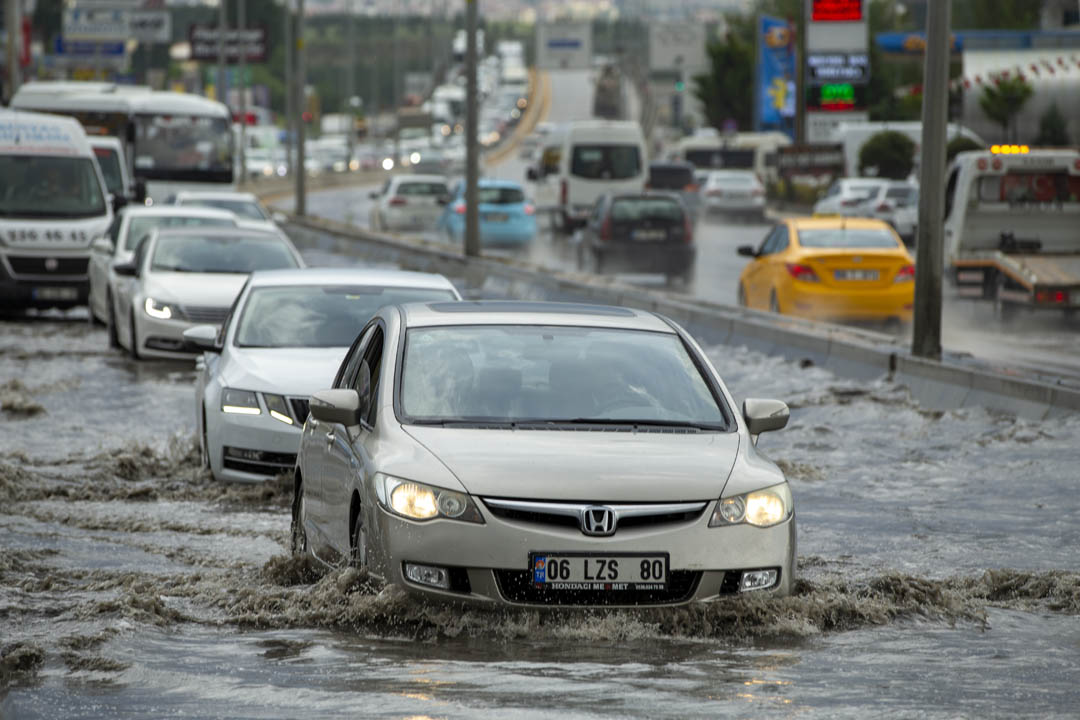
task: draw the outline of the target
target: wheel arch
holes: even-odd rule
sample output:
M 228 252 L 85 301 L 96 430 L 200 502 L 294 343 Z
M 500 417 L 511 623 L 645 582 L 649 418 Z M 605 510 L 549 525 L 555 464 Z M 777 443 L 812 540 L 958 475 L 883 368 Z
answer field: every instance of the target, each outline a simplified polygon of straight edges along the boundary
M 362 501 L 358 490 L 354 488 L 350 500 L 348 534 L 350 546 L 352 545 L 354 534 L 355 536 L 356 524 L 358 522 L 362 506 Z

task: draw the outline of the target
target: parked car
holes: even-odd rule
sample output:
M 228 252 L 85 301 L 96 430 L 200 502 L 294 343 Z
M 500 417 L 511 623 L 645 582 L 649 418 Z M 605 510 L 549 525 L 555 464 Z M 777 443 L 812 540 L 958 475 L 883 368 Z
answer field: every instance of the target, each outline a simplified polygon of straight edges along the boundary
M 538 232 L 534 207 L 526 198 L 522 186 L 516 182 L 490 179 L 479 179 L 477 187 L 480 242 L 482 246 L 523 246 L 532 242 Z M 436 228 L 443 233 L 449 242 L 459 244 L 463 242 L 465 227 L 465 182 L 459 182 L 451 195 L 444 199 L 445 207 Z
M 859 217 L 877 218 L 884 221 L 894 228 L 906 245 L 910 246 L 914 244 L 918 215 L 918 186 L 905 182 L 894 182 L 876 187 L 874 193 L 854 207 L 852 214 Z
M 409 302 L 461 299 L 451 282 L 439 275 L 398 271 L 355 269 L 303 269 L 252 273 L 222 328 L 211 325 L 196 326 L 184 331 L 184 338 L 204 352 L 195 390 L 196 425 L 203 465 L 220 481 L 259 482 L 278 474 L 292 472 L 311 393 L 330 384 L 343 357 L 359 333 L 381 306 Z
M 115 307 L 113 299 L 117 294 L 118 277 L 113 269 L 114 265 L 127 263 L 132 259 L 138 242 L 157 227 L 236 227 L 236 219 L 232 212 L 199 207 L 179 207 L 167 205 L 144 206 L 140 205 L 124 206 L 115 217 L 104 235 L 96 238 L 91 242 L 91 252 L 88 266 L 89 288 L 88 307 L 91 319 L 108 324 L 109 347 L 119 347 L 115 317 L 110 316 Z
M 752 170 L 716 170 L 708 172 L 702 191 L 706 211 L 728 215 L 745 217 L 763 222 L 765 215 L 765 188 Z
M 634 309 L 572 304 L 496 301 L 416 304 L 381 308 L 346 355 L 330 388 L 313 394 L 301 439 L 295 474 L 291 540 L 293 552 L 328 564 L 344 558 L 372 575 L 428 598 L 499 605 L 643 606 L 711 601 L 751 590 L 790 594 L 795 582 L 796 525 L 792 493 L 780 469 L 755 449 L 756 436 L 787 424 L 788 407 L 778 400 L 745 400 L 741 412 L 707 357 L 683 329 L 666 318 Z
M 699 219 L 701 202 L 700 188 L 696 180 L 694 166 L 688 163 L 674 162 L 672 163 L 652 163 L 649 167 L 649 173 L 645 188 L 652 191 L 662 191 L 677 194 L 695 222 Z
M 843 216 L 854 216 L 856 206 L 876 193 L 879 188 L 886 186 L 893 181 L 871 178 L 844 178 L 834 181 L 823 197 L 816 202 L 813 208 L 813 215 L 818 216 L 838 215 Z
M 183 331 L 195 325 L 221 324 L 250 273 L 259 270 L 296 268 L 304 266 L 302 258 L 290 241 L 279 233 L 239 228 L 157 229 L 138 243 L 132 262 L 114 265 L 116 275 L 133 278 L 132 282 L 121 284 L 117 293 L 112 317 L 117 321 L 115 329 L 120 345 L 135 357 L 192 358 L 192 349 L 183 338 Z
M 449 192 L 445 178 L 440 175 L 400 175 L 389 178 L 380 190 L 369 193 L 369 197 L 376 201 L 370 213 L 370 226 L 372 230 L 386 231 L 429 230 L 435 227 L 443 208 L 439 201 Z
M 577 239 L 580 267 L 598 273 L 624 271 L 663 273 L 669 282 L 678 277 L 687 282 L 692 275 L 696 254 L 692 219 L 679 198 L 671 194 L 650 192 L 641 194 L 610 194 L 601 196 Z
M 822 320 L 865 320 L 910 323 L 913 313 L 915 268 L 913 259 L 893 229 L 880 220 L 844 218 L 804 218 L 784 221 L 772 228 L 759 247 L 740 246 L 737 253 L 754 259 L 741 272 L 737 297 L 738 304 L 752 308 Z

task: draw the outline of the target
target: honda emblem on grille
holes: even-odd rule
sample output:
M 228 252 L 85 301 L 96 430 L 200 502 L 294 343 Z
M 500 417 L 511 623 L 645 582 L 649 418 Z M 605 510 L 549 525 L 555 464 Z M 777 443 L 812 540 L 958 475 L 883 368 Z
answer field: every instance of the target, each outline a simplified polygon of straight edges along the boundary
M 615 534 L 617 522 L 617 515 L 612 508 L 605 506 L 589 506 L 581 510 L 580 523 L 582 532 L 587 535 L 598 536 L 608 536 Z
M 47 258 L 44 262 L 44 268 L 48 271 L 52 272 L 57 270 L 59 266 L 59 261 L 55 258 Z

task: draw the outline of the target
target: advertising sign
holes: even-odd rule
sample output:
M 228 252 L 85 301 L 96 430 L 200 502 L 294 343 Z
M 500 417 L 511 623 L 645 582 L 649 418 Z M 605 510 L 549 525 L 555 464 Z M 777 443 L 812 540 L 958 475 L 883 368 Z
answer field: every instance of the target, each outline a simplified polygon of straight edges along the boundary
M 835 52 L 813 52 L 807 54 L 806 62 L 807 76 L 807 84 L 812 85 L 820 85 L 832 83 L 854 83 L 865 84 L 869 76 L 869 55 L 865 53 Z
M 167 10 L 139 10 L 130 12 L 129 24 L 130 34 L 137 41 L 147 43 L 169 43 L 172 38 L 171 13 Z
M 62 18 L 62 36 L 69 40 L 100 41 L 114 41 L 126 39 L 129 33 L 129 11 L 114 9 L 75 9 L 65 9 Z
M 795 113 L 795 85 L 796 73 L 794 33 L 786 20 L 763 15 L 759 17 L 757 83 L 758 89 L 757 130 L 782 130 L 794 137 L 794 129 L 791 121 Z
M 843 174 L 845 165 L 843 145 L 839 144 L 814 144 L 810 145 L 778 147 L 777 152 L 777 168 L 782 176 L 787 177 L 794 175 L 825 175 L 838 176 Z
M 244 46 L 246 62 L 263 64 L 268 56 L 267 28 L 260 26 L 245 28 L 241 39 L 241 31 L 236 28 L 228 28 L 225 34 L 224 50 L 226 62 L 231 64 L 239 62 L 240 48 Z M 215 26 L 194 24 L 189 28 L 189 38 L 192 60 L 207 61 L 216 61 L 218 57 L 218 48 L 219 28 Z
M 811 20 L 815 22 L 857 22 L 863 19 L 861 0 L 812 0 L 811 7 Z

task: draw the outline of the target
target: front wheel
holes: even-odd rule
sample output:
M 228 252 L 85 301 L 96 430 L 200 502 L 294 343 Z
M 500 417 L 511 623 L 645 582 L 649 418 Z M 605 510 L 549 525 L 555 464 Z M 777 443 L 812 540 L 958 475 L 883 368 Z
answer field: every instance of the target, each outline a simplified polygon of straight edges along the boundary
M 363 523 L 363 514 L 361 509 L 356 518 L 351 541 L 350 565 L 355 568 L 362 569 L 366 567 L 366 534 Z
M 130 317 L 130 353 L 132 358 L 136 360 L 142 359 L 141 358 L 138 347 L 138 342 L 135 311 L 132 309 Z
M 291 551 L 294 556 L 306 555 L 308 551 L 308 543 L 305 526 L 306 512 L 306 502 L 304 496 L 304 487 L 302 481 L 293 504 L 291 526 Z
M 200 465 L 203 470 L 207 471 L 211 471 L 211 466 L 209 450 L 205 408 L 202 413 L 202 422 L 200 442 Z
M 109 348 L 116 349 L 121 347 L 117 330 L 117 322 L 113 298 L 110 293 L 107 297 L 108 308 L 107 311 L 107 326 L 108 344 Z
M 769 311 L 776 314 L 782 314 L 777 295 L 774 289 L 770 294 L 769 307 Z

